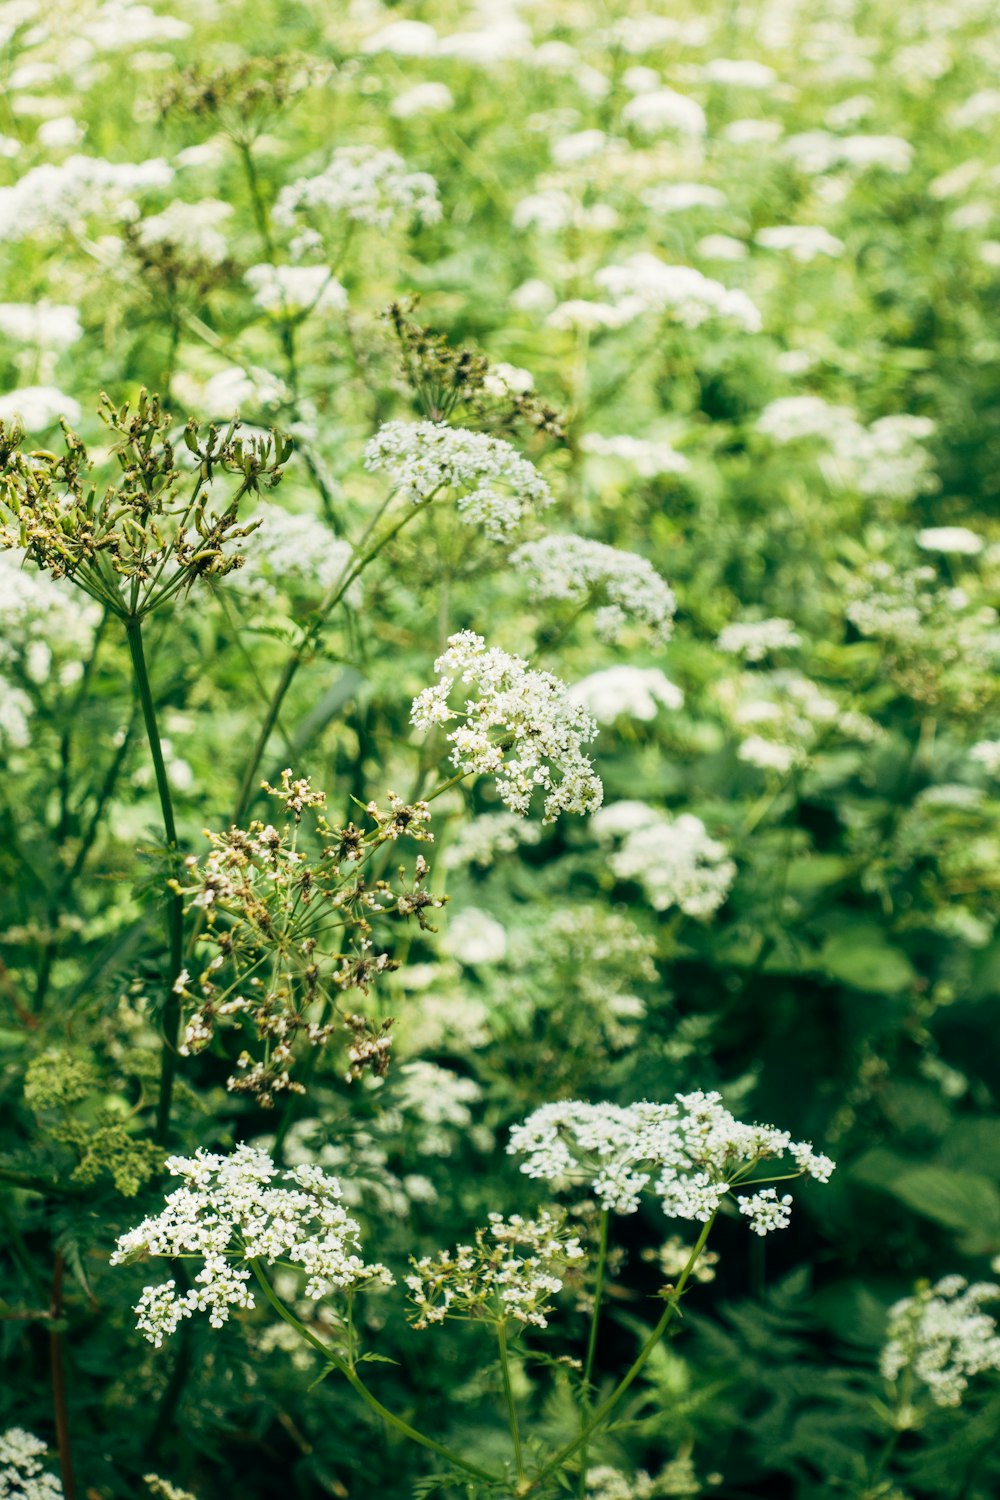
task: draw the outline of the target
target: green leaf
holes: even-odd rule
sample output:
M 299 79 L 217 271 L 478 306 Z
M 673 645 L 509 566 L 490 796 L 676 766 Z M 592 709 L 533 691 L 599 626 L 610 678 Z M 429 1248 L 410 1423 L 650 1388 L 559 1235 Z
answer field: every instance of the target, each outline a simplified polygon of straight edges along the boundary
M 882 994 L 897 994 L 907 989 L 919 978 L 904 951 L 888 944 L 878 928 L 864 926 L 836 933 L 825 942 L 819 956 L 819 966 L 829 976 L 857 989 Z

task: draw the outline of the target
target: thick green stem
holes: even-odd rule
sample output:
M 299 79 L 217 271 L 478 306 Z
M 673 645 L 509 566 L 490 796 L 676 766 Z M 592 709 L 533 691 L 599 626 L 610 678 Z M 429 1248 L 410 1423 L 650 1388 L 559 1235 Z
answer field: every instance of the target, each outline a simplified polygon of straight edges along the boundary
M 595 1360 L 607 1258 L 610 1220 L 610 1210 L 604 1208 L 601 1215 L 598 1255 L 595 1279 L 594 1303 L 582 1380 L 581 1397 L 581 1423 L 584 1428 L 590 1404 L 590 1396 Z M 584 1500 L 586 1488 L 587 1449 L 586 1444 L 581 1448 L 579 1490 L 580 1500 Z
M 501 1372 L 505 1402 L 507 1410 L 513 1448 L 517 1477 L 519 1481 L 523 1480 L 525 1474 L 519 1426 L 510 1373 L 510 1365 L 505 1324 L 501 1321 L 497 1325 L 497 1331 Z
M 533 1492 L 549 1477 L 563 1469 L 566 1463 L 582 1448 L 586 1448 L 591 1436 L 605 1420 L 641 1372 L 666 1330 L 676 1310 L 688 1280 L 706 1243 L 714 1221 L 714 1215 L 703 1227 L 675 1287 L 670 1293 L 661 1316 L 627 1372 L 609 1396 L 593 1411 L 589 1420 L 578 1436 L 549 1460 L 520 1494 L 527 1495 Z
M 258 1261 L 252 1259 L 249 1263 L 265 1296 L 278 1315 L 347 1379 L 351 1386 L 370 1409 L 391 1427 L 410 1440 L 430 1450 L 457 1468 L 487 1483 L 497 1484 L 497 1477 L 460 1457 L 442 1444 L 420 1432 L 388 1409 L 372 1393 L 357 1374 L 356 1369 L 332 1348 L 317 1337 L 283 1304 L 274 1291 Z
M 155 1137 L 162 1145 L 168 1138 L 172 1095 L 177 1059 L 177 1041 L 180 1019 L 180 1001 L 175 986 L 183 964 L 183 897 L 173 891 L 169 897 L 167 915 L 169 946 L 169 961 L 162 1024 L 163 1038 Z M 125 623 L 136 685 L 151 755 L 163 822 L 166 843 L 172 857 L 179 851 L 170 788 L 164 762 L 153 697 L 144 652 L 139 618 L 131 615 Z

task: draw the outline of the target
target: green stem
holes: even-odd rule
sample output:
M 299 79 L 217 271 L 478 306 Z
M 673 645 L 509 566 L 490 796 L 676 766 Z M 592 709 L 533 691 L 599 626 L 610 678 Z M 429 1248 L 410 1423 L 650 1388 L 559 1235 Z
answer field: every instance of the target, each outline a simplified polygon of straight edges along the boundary
M 402 1435 L 433 1452 L 457 1468 L 490 1484 L 498 1483 L 497 1477 L 461 1458 L 445 1446 L 423 1434 L 385 1407 L 366 1386 L 353 1367 L 332 1348 L 315 1336 L 280 1300 L 271 1286 L 258 1261 L 251 1259 L 249 1263 L 265 1296 L 278 1315 L 345 1377 L 359 1396 L 372 1411 Z
M 706 1243 L 715 1218 L 715 1214 L 703 1227 L 675 1287 L 670 1294 L 663 1312 L 655 1327 L 641 1348 L 632 1365 L 612 1392 L 592 1413 L 590 1419 L 577 1437 L 563 1448 L 541 1468 L 521 1494 L 525 1496 L 533 1492 L 548 1478 L 562 1469 L 570 1458 L 587 1445 L 591 1436 L 604 1421 L 641 1372 L 661 1339 L 676 1310 L 688 1280 Z
M 517 1477 L 520 1482 L 525 1476 L 522 1448 L 519 1427 L 510 1374 L 510 1367 L 505 1324 L 501 1321 L 497 1325 L 497 1331 L 503 1388 L 513 1446 Z
M 172 1095 L 177 1059 L 177 1039 L 180 1021 L 180 1001 L 174 987 L 183 964 L 183 897 L 178 893 L 171 893 L 168 902 L 167 918 L 170 954 L 162 1025 L 163 1037 L 155 1138 L 162 1145 L 168 1138 Z M 178 843 L 171 794 L 165 767 L 149 676 L 144 653 L 139 617 L 131 616 L 126 620 L 126 633 L 155 776 L 167 846 L 172 856 L 177 855 Z
M 581 1422 L 584 1427 L 590 1404 L 590 1394 L 595 1361 L 601 1308 L 607 1259 L 610 1218 L 610 1210 L 604 1209 L 601 1215 L 598 1256 L 595 1280 L 594 1303 L 581 1387 L 582 1405 Z M 585 1443 L 581 1450 L 579 1488 L 580 1500 L 584 1500 L 586 1491 L 587 1447 Z

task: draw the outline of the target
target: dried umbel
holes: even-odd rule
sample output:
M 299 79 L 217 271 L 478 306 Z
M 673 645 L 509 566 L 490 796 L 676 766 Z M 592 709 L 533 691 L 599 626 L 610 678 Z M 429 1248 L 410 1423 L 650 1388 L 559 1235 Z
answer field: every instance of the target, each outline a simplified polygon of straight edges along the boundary
M 264 130 L 275 115 L 298 95 L 329 74 L 329 66 L 296 54 L 280 54 L 273 57 L 252 57 L 229 66 L 208 71 L 196 65 L 182 72 L 160 98 L 159 106 L 162 116 L 179 115 L 215 122 L 236 141 L 249 144 Z
M 99 411 L 115 440 L 111 455 L 119 473 L 103 482 L 82 440 L 65 424 L 64 453 L 25 449 L 21 427 L 0 425 L 0 546 L 19 548 L 55 578 L 67 578 L 121 619 L 136 622 L 177 594 L 188 592 L 197 579 L 222 577 L 243 564 L 237 545 L 256 523 L 241 523 L 238 512 L 242 496 L 278 485 L 292 448 L 291 440 L 277 434 L 247 434 L 235 421 L 225 429 L 210 426 L 203 435 L 192 420 L 180 431 L 190 461 L 179 462 L 173 419 L 161 407 L 158 398 L 141 392 L 134 409 L 103 397 Z M 224 500 L 214 498 L 217 484 L 223 476 L 235 481 Z
M 204 860 L 188 857 L 182 895 L 205 919 L 199 945 L 211 956 L 195 980 L 186 970 L 179 976 L 177 992 L 188 1011 L 181 1050 L 184 1056 L 200 1052 L 211 1044 L 220 1026 L 238 1028 L 250 1045 L 241 1049 L 228 1085 L 232 1091 L 251 1094 L 266 1108 L 282 1092 L 303 1093 L 304 1085 L 291 1075 L 301 1053 L 326 1046 L 337 1035 L 347 1042 L 347 1073 L 350 1078 L 369 1070 L 381 1077 L 388 1066 L 391 1022 L 343 1009 L 343 998 L 354 991 L 366 996 L 379 977 L 397 967 L 389 952 L 375 946 L 374 924 L 390 919 L 410 920 L 427 929 L 429 913 L 444 903 L 427 889 L 428 863 L 418 854 L 410 876 L 401 868 L 394 882 L 364 873 L 375 852 L 404 836 L 419 841 L 430 840 L 427 803 L 407 804 L 390 791 L 385 809 L 372 802 L 363 810 L 369 827 L 331 825 L 322 814 L 325 796 L 285 770 L 279 787 L 265 789 L 284 806 L 287 820 L 281 828 L 259 821 L 210 836 L 211 850 Z M 309 848 L 301 828 L 308 818 Z

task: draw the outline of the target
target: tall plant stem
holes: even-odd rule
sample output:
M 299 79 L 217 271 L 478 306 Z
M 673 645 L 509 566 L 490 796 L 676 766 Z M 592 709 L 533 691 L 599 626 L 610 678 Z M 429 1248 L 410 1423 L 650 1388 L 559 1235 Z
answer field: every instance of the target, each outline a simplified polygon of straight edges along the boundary
M 505 1402 L 507 1409 L 518 1481 L 523 1481 L 525 1474 L 523 1456 L 517 1412 L 512 1388 L 506 1330 L 502 1321 L 497 1324 L 497 1331 L 501 1372 Z
M 433 1452 L 460 1470 L 490 1484 L 498 1483 L 497 1477 L 462 1458 L 444 1445 L 420 1432 L 383 1405 L 358 1376 L 354 1367 L 331 1347 L 315 1336 L 282 1302 L 275 1293 L 258 1261 L 252 1259 L 249 1263 L 266 1298 L 279 1316 L 341 1373 L 372 1412 L 403 1436 Z
M 595 1361 L 607 1258 L 610 1220 L 610 1210 L 604 1208 L 601 1215 L 598 1254 L 595 1279 L 594 1303 L 582 1380 L 582 1425 L 585 1426 L 590 1404 L 590 1395 Z M 586 1489 L 587 1448 L 585 1443 L 581 1449 L 579 1490 L 580 1500 L 584 1500 Z
M 578 1437 L 558 1451 L 519 1493 L 525 1496 L 532 1493 L 550 1476 L 560 1471 L 573 1456 L 588 1444 L 590 1437 L 605 1420 L 639 1375 L 663 1336 L 676 1311 L 688 1280 L 706 1243 L 715 1218 L 715 1214 L 703 1227 L 675 1287 L 670 1293 L 662 1314 L 655 1327 L 641 1348 L 632 1365 L 612 1392 L 592 1413 Z
M 62 1252 L 56 1252 L 49 1310 L 53 1323 L 49 1333 L 50 1361 L 54 1417 L 64 1500 L 75 1500 L 76 1493 L 71 1450 L 66 1397 L 65 1376 L 62 1333 L 57 1322 L 62 1316 L 65 1262 Z
M 170 1114 L 177 1057 L 177 1041 L 180 1018 L 180 1002 L 174 986 L 183 964 L 183 899 L 178 893 L 170 892 L 167 911 L 169 958 L 162 1023 L 163 1037 L 155 1137 L 162 1145 L 169 1136 Z M 140 618 L 131 615 L 126 621 L 126 632 L 137 690 L 154 770 L 167 847 L 172 856 L 177 856 L 178 844 L 171 794 L 165 767 L 155 708 L 143 646 Z

